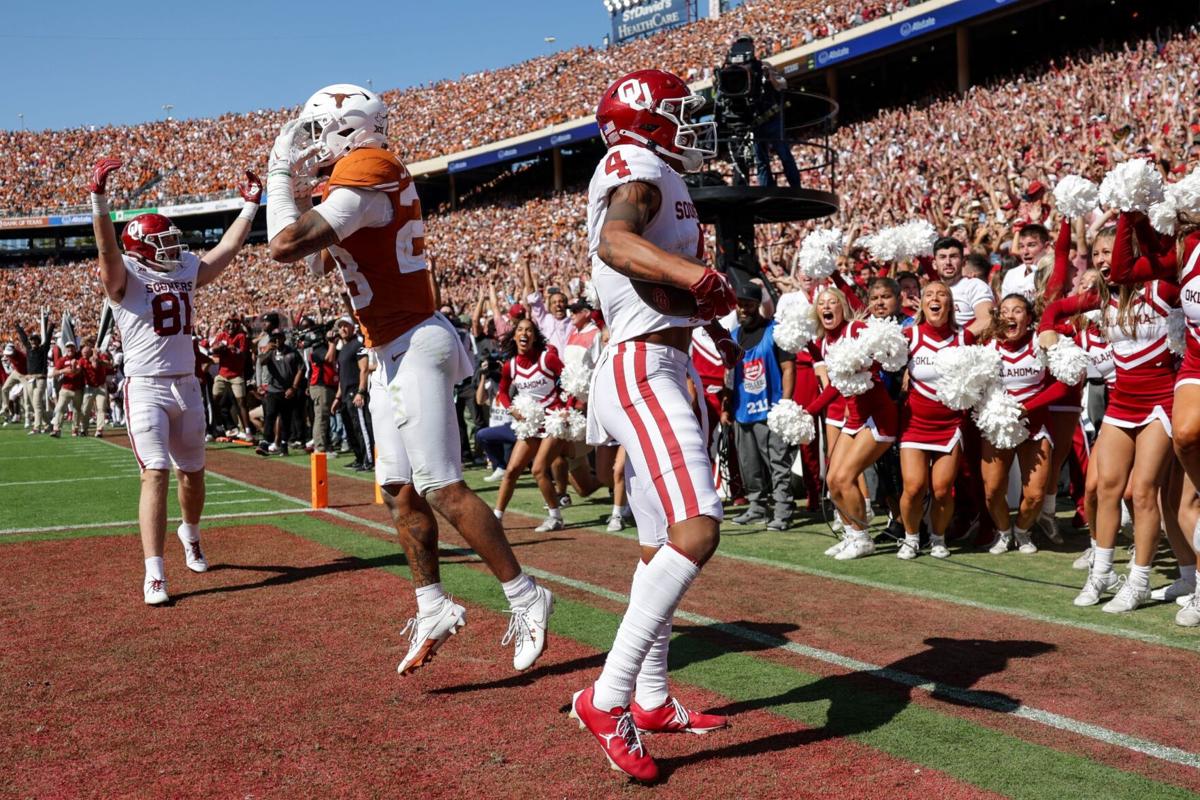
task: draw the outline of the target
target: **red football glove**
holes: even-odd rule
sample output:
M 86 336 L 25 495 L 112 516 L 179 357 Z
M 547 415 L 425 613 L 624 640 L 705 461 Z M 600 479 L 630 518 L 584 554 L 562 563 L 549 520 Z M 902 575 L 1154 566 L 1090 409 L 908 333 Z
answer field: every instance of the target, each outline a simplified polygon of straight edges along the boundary
M 237 186 L 239 192 L 245 201 L 257 204 L 261 204 L 261 200 L 263 191 L 263 185 L 260 179 L 252 172 L 248 170 L 244 172 L 246 180 Z
M 728 369 L 733 369 L 740 361 L 745 352 L 732 337 L 727 336 L 714 342 L 721 356 L 723 365 Z
M 106 182 L 109 174 L 123 166 L 123 162 L 119 159 L 113 158 L 103 158 L 97 162 L 93 168 L 92 177 L 88 185 L 89 191 L 94 194 L 104 194 L 106 191 Z
M 737 305 L 736 296 L 728 278 L 723 274 L 713 269 L 706 269 L 702 276 L 694 283 L 689 288 L 697 303 L 697 317 L 709 320 L 723 317 L 735 309 Z

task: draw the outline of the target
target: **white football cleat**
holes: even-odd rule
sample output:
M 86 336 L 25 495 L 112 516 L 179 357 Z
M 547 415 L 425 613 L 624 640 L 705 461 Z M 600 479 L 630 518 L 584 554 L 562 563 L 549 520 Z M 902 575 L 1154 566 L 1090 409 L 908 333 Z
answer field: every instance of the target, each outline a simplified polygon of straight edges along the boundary
M 1120 579 L 1112 570 L 1098 575 L 1093 573 L 1089 574 L 1084 586 L 1073 602 L 1075 606 L 1083 607 L 1098 604 L 1101 594 L 1113 591 L 1120 583 Z
M 501 643 L 506 646 L 511 643 L 515 646 L 513 663 L 516 670 L 523 671 L 531 667 L 545 649 L 548 620 L 553 611 L 554 601 L 552 593 L 544 587 L 535 586 L 536 597 L 529 604 L 511 607 L 510 613 L 510 622 Z
M 1182 577 L 1180 577 L 1171 584 L 1152 591 L 1150 596 L 1152 600 L 1159 601 L 1170 601 L 1189 596 L 1194 594 L 1196 587 L 1195 582 L 1189 581 Z
M 181 529 L 177 529 L 177 535 L 183 546 L 186 564 L 188 568 L 194 572 L 201 573 L 206 572 L 208 568 L 208 564 L 201 548 L 199 538 L 194 542 L 186 539 Z
M 453 601 L 451 597 L 445 597 L 438 608 L 429 615 L 419 615 L 410 619 L 400 634 L 408 633 L 410 647 L 405 657 L 398 666 L 397 670 L 400 675 L 407 675 L 429 662 L 440 647 L 446 640 L 464 627 L 466 623 L 466 609 Z
M 624 518 L 618 513 L 610 515 L 606 528 L 607 532 L 620 532 L 625 528 Z
M 1109 613 L 1123 613 L 1134 610 L 1150 600 L 1150 591 L 1148 586 L 1143 588 L 1134 587 L 1133 583 L 1121 576 L 1123 583 L 1115 597 L 1102 607 L 1102 611 Z
M 493 472 L 483 478 L 483 482 L 492 483 L 497 482 L 503 479 L 506 473 L 505 468 L 497 467 Z
M 1187 598 L 1187 602 L 1177 613 L 1175 617 L 1175 623 L 1180 626 L 1187 627 L 1195 627 L 1200 626 L 1200 592 Z
M 846 538 L 846 544 L 835 556 L 835 560 L 851 560 L 872 555 L 875 551 L 875 545 L 870 535 L 866 534 Z
M 144 581 L 144 595 L 145 603 L 152 606 L 161 605 L 169 602 L 169 597 L 167 593 L 167 583 L 165 578 L 161 579 L 154 579 L 147 576 Z

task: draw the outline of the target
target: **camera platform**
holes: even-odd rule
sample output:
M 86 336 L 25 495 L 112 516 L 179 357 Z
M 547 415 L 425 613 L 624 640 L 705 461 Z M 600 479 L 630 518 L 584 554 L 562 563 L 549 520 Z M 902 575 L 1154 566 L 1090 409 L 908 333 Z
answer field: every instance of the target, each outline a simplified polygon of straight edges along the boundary
M 832 215 L 838 211 L 839 199 L 836 193 L 817 189 L 784 187 L 732 186 L 723 183 L 719 185 L 702 185 L 691 188 L 690 193 L 701 222 L 707 224 L 728 223 L 739 221 L 760 224 L 808 220 Z

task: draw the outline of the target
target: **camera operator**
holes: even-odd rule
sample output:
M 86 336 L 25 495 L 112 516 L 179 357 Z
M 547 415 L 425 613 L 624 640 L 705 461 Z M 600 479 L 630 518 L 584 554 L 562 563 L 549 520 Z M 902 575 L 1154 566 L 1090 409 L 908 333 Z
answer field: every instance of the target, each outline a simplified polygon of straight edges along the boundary
M 314 331 L 316 335 L 324 334 L 323 338 L 313 343 L 307 352 L 309 379 L 308 391 L 313 407 L 313 452 L 327 452 L 331 451 L 330 440 L 330 419 L 332 404 L 338 388 L 337 349 L 338 333 L 331 328 L 321 326 Z
M 264 426 L 263 439 L 256 450 L 259 455 L 267 456 L 273 454 L 287 456 L 293 403 L 300 392 L 304 376 L 302 359 L 296 351 L 287 344 L 287 336 L 281 331 L 277 330 L 269 334 L 266 350 L 257 356 L 258 380 L 258 392 L 264 406 Z
M 758 186 L 775 186 L 775 181 L 771 169 L 769 147 L 779 158 L 790 187 L 800 187 L 799 171 L 785 136 L 782 109 L 783 92 L 787 87 L 786 81 L 774 66 L 759 59 L 755 54 L 753 37 L 743 35 L 738 37 L 731 46 L 724 63 L 716 72 L 716 120 L 720 138 L 725 139 L 735 166 L 734 185 L 747 185 L 750 168 L 747 140 L 752 139 Z
M 341 317 L 334 326 L 341 342 L 337 357 L 339 386 L 330 411 L 341 414 L 346 437 L 355 455 L 355 460 L 346 466 L 357 471 L 374 470 L 374 447 L 367 393 L 368 377 L 368 353 L 363 341 L 356 333 L 356 323 L 349 317 Z

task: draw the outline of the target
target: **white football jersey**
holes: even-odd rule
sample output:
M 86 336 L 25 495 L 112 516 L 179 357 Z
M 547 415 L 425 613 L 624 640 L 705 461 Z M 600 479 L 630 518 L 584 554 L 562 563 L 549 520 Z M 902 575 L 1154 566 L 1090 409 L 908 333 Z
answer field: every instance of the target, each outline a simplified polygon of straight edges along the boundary
M 654 185 L 662 195 L 660 209 L 641 236 L 666 252 L 689 257 L 699 257 L 703 245 L 697 212 L 682 178 L 664 161 L 648 149 L 633 145 L 619 145 L 610 149 L 597 166 L 589 187 L 588 212 L 589 253 L 592 264 L 592 282 L 599 297 L 604 318 L 610 329 L 610 344 L 616 344 L 646 333 L 672 327 L 693 327 L 703 324 L 698 318 L 665 316 L 645 303 L 637 294 L 628 278 L 599 259 L 600 232 L 606 217 L 611 191 L 623 184 L 639 180 Z
M 200 260 L 194 253 L 183 252 L 180 266 L 169 274 L 159 273 L 131 257 L 122 256 L 127 275 L 124 297 L 120 303 L 112 303 L 115 321 L 121 333 L 125 375 L 131 377 L 153 377 L 193 375 L 196 362 L 192 339 L 194 315 L 193 301 Z
M 955 322 L 961 327 L 966 327 L 972 324 L 976 318 L 975 307 L 982 302 L 994 302 L 994 295 L 989 285 L 980 279 L 963 276 L 950 288 L 955 308 Z

